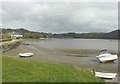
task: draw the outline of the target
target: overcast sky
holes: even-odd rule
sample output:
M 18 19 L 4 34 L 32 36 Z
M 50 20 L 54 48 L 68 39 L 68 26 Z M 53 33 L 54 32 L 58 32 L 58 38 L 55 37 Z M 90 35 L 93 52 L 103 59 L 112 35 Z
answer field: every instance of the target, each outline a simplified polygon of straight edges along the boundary
M 21 27 L 29 30 L 43 32 L 57 33 L 74 32 L 108 32 L 113 30 L 118 29 L 118 3 L 116 2 L 3 2 L 1 7 L 2 11 L 2 27 L 9 28 L 21 28 Z

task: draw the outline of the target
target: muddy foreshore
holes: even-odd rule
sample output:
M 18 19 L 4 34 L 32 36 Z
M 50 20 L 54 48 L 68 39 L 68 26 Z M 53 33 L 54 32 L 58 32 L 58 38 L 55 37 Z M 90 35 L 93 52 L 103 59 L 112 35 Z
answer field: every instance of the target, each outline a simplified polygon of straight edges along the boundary
M 71 50 L 57 49 L 53 49 L 47 48 L 41 45 L 35 44 L 33 44 L 29 43 L 29 44 L 24 41 L 22 44 L 15 48 L 3 53 L 5 55 L 9 55 L 17 57 L 19 57 L 19 55 L 18 54 L 22 52 L 30 52 L 34 53 L 34 56 L 33 56 L 29 58 L 27 58 L 28 59 L 30 59 L 38 61 L 42 61 L 56 63 L 68 64 L 74 66 L 78 67 L 92 69 L 90 70 L 95 69 L 97 71 L 107 72 L 111 72 L 115 73 L 118 72 L 118 61 L 113 62 L 109 63 L 100 63 L 98 59 L 95 57 L 98 53 L 99 50 L 92 50 L 90 51 L 84 50 L 83 49 L 81 53 L 80 50 L 76 49 L 78 50 L 73 50 L 69 49 Z M 107 82 L 117 82 L 118 80 L 118 78 L 114 79 L 116 80 L 104 80 Z M 22 59 L 26 59 L 26 58 L 20 58 Z M 113 52 L 111 53 L 115 53 L 117 52 Z

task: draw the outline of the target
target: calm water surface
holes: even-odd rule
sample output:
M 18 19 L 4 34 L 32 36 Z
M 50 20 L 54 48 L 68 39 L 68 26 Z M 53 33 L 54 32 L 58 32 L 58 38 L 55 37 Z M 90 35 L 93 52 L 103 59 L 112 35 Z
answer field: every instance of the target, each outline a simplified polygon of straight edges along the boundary
M 112 40 L 98 39 L 49 39 L 47 40 L 41 40 L 43 41 L 39 40 L 31 41 L 29 42 L 33 44 L 38 44 L 44 46 L 44 47 L 53 48 L 57 48 L 72 49 L 101 49 L 105 48 L 109 50 L 113 50 L 118 51 L 118 40 Z

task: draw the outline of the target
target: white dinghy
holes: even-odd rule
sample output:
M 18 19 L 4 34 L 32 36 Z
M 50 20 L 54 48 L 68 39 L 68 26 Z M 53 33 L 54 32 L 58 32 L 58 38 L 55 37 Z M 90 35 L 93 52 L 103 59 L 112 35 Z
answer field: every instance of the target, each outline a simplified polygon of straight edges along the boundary
M 22 57 L 29 57 L 33 56 L 33 53 L 19 53 L 19 56 Z
M 103 49 L 103 51 L 102 49 L 99 56 L 96 56 L 100 62 L 106 62 L 113 61 L 118 59 L 118 56 L 116 55 L 112 55 L 109 53 L 108 53 L 107 49 Z
M 93 72 L 96 77 L 98 77 L 108 79 L 112 79 L 116 78 L 117 74 L 118 73 L 108 73 L 102 72 L 98 72 L 93 69 Z
M 107 73 L 99 72 L 95 72 L 95 76 L 97 77 L 110 79 L 114 79 L 117 75 L 117 73 Z

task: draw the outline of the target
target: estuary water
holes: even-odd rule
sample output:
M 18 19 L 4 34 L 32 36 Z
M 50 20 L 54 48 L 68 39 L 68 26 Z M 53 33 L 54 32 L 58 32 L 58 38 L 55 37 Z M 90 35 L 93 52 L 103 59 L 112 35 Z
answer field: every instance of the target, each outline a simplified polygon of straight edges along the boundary
M 28 41 L 29 43 L 42 45 L 42 46 L 50 48 L 67 49 L 105 49 L 103 48 L 110 50 L 118 51 L 118 40 L 113 40 L 99 39 L 56 39 L 52 38 L 54 39 L 40 40 Z

